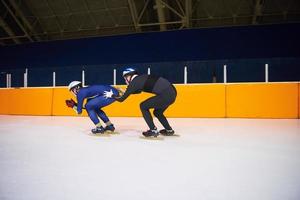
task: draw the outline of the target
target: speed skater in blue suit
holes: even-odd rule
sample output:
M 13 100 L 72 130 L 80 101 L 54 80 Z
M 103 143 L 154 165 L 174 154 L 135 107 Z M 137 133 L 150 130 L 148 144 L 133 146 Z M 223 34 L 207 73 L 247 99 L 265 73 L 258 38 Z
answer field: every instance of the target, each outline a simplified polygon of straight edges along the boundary
M 114 131 L 115 129 L 114 125 L 111 122 L 106 114 L 102 109 L 102 108 L 111 104 L 116 100 L 112 98 L 106 98 L 103 96 L 104 92 L 111 90 L 117 97 L 121 91 L 111 86 L 107 85 L 96 85 L 85 87 L 83 87 L 81 81 L 73 81 L 69 84 L 68 88 L 71 93 L 75 95 L 77 99 L 77 103 L 73 100 L 66 100 L 67 106 L 73 108 L 78 114 L 82 114 L 82 109 L 86 109 L 88 115 L 96 127 L 90 131 L 95 134 L 98 133 L 103 133 L 106 131 Z M 106 124 L 104 129 L 99 119 L 99 118 Z M 83 106 L 84 101 L 86 98 L 86 104 Z

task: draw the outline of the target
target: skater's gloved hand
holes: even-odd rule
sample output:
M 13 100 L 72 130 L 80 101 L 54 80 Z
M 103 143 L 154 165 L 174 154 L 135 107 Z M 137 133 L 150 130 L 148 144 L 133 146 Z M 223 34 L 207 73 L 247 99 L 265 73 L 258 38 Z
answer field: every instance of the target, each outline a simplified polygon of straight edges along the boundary
M 113 98 L 114 96 L 112 89 L 109 91 L 104 91 L 103 96 L 106 98 Z
M 78 112 L 76 104 L 73 108 L 73 110 L 74 110 L 76 114 L 80 115 L 81 113 Z
M 68 100 L 66 100 L 66 105 L 71 108 L 74 108 L 72 107 L 77 106 L 77 103 L 72 99 Z

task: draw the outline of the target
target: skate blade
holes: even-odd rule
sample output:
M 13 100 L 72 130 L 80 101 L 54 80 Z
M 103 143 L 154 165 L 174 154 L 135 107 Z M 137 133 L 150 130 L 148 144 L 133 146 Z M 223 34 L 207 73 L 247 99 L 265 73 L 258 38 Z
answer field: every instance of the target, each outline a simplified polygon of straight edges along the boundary
M 157 137 L 151 137 L 153 136 L 149 137 L 141 136 L 138 138 L 148 140 L 164 140 L 164 138 L 159 136 Z
M 99 133 L 94 134 L 92 133 L 88 133 L 89 136 L 98 137 L 110 137 L 110 134 L 104 133 L 103 134 Z
M 116 131 L 105 131 L 105 134 L 114 135 L 119 135 L 120 133 Z
M 162 135 L 161 133 L 162 136 L 167 137 L 180 137 L 180 135 L 179 134 L 167 135 Z

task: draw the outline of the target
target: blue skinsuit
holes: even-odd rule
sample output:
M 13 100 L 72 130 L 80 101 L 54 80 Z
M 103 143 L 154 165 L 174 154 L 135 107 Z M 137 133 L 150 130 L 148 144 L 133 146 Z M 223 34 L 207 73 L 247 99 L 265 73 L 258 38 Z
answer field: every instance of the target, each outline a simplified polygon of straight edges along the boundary
M 84 99 L 87 99 L 87 103 L 85 104 L 85 108 L 90 118 L 93 122 L 95 125 L 99 123 L 100 122 L 98 118 L 98 116 L 99 116 L 101 120 L 105 123 L 109 121 L 109 119 L 105 113 L 101 108 L 105 107 L 105 106 L 109 105 L 115 101 L 115 99 L 111 98 L 107 98 L 103 97 L 103 95 L 104 91 L 108 91 L 112 90 L 115 95 L 118 95 L 118 91 L 114 87 L 107 85 L 96 85 L 92 86 L 86 87 L 81 88 L 76 96 L 77 96 L 77 110 L 78 114 L 81 114 L 82 112 L 83 103 Z

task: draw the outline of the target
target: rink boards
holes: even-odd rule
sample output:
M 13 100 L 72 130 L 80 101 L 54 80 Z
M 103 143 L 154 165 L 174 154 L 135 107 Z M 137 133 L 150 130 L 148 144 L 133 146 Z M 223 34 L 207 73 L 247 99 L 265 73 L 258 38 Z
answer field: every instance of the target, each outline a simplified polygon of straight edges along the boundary
M 166 115 L 170 117 L 210 117 L 221 118 L 225 117 L 236 118 L 299 118 L 300 108 L 300 88 L 299 83 L 245 83 L 241 84 L 198 84 L 176 85 L 178 94 L 176 102 L 167 110 Z M 0 89 L 0 114 L 25 115 L 43 115 L 66 116 L 75 116 L 74 111 L 65 106 L 65 99 L 74 98 L 68 91 L 66 87 L 57 87 L 55 88 L 29 88 L 7 89 Z M 132 95 L 123 103 L 116 102 L 104 109 L 109 116 L 132 117 L 141 116 L 139 105 L 143 100 L 152 95 L 144 93 L 140 95 Z M 86 116 L 85 110 L 84 115 Z

